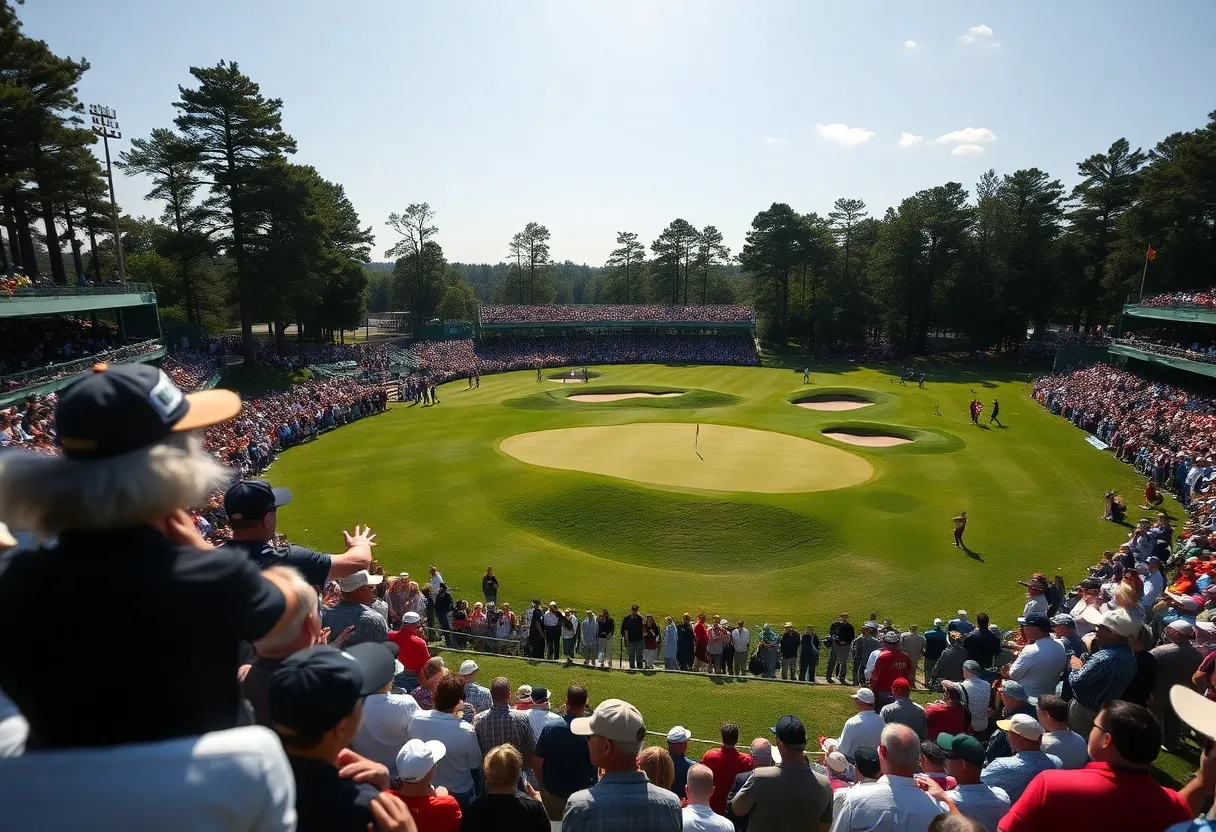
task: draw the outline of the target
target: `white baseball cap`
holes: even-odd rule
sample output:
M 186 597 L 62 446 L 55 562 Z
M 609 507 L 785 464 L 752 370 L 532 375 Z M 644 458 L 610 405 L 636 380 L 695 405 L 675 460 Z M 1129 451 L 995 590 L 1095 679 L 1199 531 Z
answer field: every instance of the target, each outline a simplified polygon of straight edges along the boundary
M 415 625 L 421 622 L 421 617 L 417 612 L 409 611 L 402 616 L 402 625 Z
M 469 675 L 477 672 L 479 668 L 478 664 L 473 659 L 468 659 L 461 663 L 459 670 L 459 675 Z
M 826 755 L 826 760 L 827 768 L 833 772 L 837 773 L 841 773 L 845 772 L 848 766 L 847 758 L 843 754 L 838 751 L 832 751 Z
M 875 701 L 874 693 L 868 688 L 858 688 L 858 690 L 851 696 L 856 700 L 865 704 L 873 705 Z
M 417 782 L 422 780 L 446 754 L 446 746 L 441 742 L 436 740 L 424 741 L 416 739 L 411 739 L 405 743 L 398 753 L 396 760 L 397 775 L 403 780 L 409 782 Z
M 958 616 L 966 616 L 968 612 L 964 609 L 960 609 L 956 612 Z
M 666 738 L 668 742 L 675 743 L 686 742 L 691 738 L 692 734 L 690 730 L 682 726 L 676 725 L 667 732 Z
M 1129 638 L 1137 634 L 1144 625 L 1135 620 L 1122 608 L 1108 609 L 1098 606 L 1086 606 L 1082 616 L 1083 620 L 1096 626 L 1104 626 L 1122 637 Z
M 933 622 L 935 626 L 945 623 L 942 619 L 938 618 L 935 618 Z
M 369 585 L 373 586 L 378 585 L 383 581 L 383 575 L 372 575 L 366 570 L 360 570 L 349 575 L 338 581 L 340 591 L 345 592 L 352 592 L 361 588 Z
M 1033 740 L 1040 739 L 1044 732 L 1042 727 L 1036 719 L 1026 714 L 1018 713 L 1008 719 L 996 721 L 998 728 L 1007 732 L 1011 732 L 1028 739 Z
M 626 743 L 640 742 L 645 739 L 646 733 L 645 724 L 642 715 L 632 704 L 619 699 L 607 699 L 596 707 L 591 717 L 577 717 L 570 722 L 570 732 L 579 736 L 599 736 L 612 741 Z

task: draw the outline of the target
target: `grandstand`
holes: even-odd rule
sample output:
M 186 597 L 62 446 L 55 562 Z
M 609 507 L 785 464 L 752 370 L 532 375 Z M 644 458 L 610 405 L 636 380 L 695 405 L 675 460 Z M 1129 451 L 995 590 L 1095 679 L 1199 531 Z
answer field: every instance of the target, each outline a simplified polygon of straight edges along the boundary
M 165 356 L 155 291 L 149 284 L 119 283 L 93 286 L 39 285 L 6 286 L 0 297 L 0 408 L 33 395 L 47 395 L 68 383 L 74 375 L 98 360 L 113 363 L 158 361 Z
M 1206 292 L 1180 292 L 1160 294 L 1123 305 L 1123 317 L 1120 336 L 1112 341 L 1108 351 L 1117 364 L 1148 365 L 1216 379 L 1216 326 L 1216 290 Z

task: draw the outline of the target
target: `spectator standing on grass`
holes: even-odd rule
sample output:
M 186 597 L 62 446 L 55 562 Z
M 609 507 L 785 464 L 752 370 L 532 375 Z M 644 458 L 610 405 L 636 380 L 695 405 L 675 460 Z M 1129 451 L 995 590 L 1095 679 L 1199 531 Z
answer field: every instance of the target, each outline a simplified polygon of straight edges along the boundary
M 362 719 L 357 733 L 350 746 L 353 751 L 388 768 L 391 775 L 396 775 L 397 753 L 409 737 L 408 730 L 413 717 L 420 711 L 416 701 L 412 696 L 392 692 L 394 681 L 389 679 L 378 691 L 367 696 L 364 701 Z
M 526 794 L 517 790 L 523 764 L 518 751 L 512 745 L 501 745 L 493 748 L 484 756 L 483 765 L 486 791 L 472 802 L 464 814 L 460 832 L 550 832 L 550 821 L 533 788 L 525 782 Z
M 483 686 L 477 684 L 476 679 L 479 667 L 476 661 L 472 659 L 467 659 L 460 665 L 459 676 L 464 685 L 463 700 L 474 708 L 475 713 L 480 713 L 489 710 L 492 704 L 492 698 L 489 690 Z
M 710 672 L 716 674 L 722 674 L 726 672 L 725 663 L 725 651 L 730 642 L 730 636 L 727 619 L 722 618 L 714 621 L 709 631 L 709 640 L 707 646 L 707 653 L 710 665 Z
M 732 659 L 732 675 L 742 676 L 746 673 L 748 661 L 750 657 L 750 643 L 751 635 L 749 630 L 744 625 L 744 621 L 740 619 L 731 634 L 731 643 L 734 651 Z
M 446 788 L 433 786 L 438 764 L 447 753 L 443 742 L 412 739 L 402 744 L 394 762 L 394 768 L 400 781 L 397 793 L 407 807 L 419 830 L 439 832 L 457 832 L 461 829 L 462 813 L 459 804 Z
M 886 725 L 896 723 L 906 725 L 913 729 L 922 740 L 927 736 L 926 732 L 927 726 L 925 709 L 910 699 L 910 687 L 908 681 L 902 678 L 897 678 L 892 684 L 891 692 L 894 700 L 880 709 L 880 717 Z
M 650 746 L 644 748 L 638 756 L 638 766 L 646 775 L 649 782 L 667 791 L 671 791 L 674 783 L 674 766 L 669 753 L 666 749 L 656 746 Z
M 885 724 L 879 714 L 874 709 L 874 694 L 867 688 L 860 688 L 852 696 L 857 713 L 845 721 L 838 739 L 825 739 L 821 747 L 824 752 L 838 751 L 852 762 L 857 749 L 861 747 L 877 748 Z
M 757 770 L 774 765 L 772 745 L 768 739 L 758 737 L 752 741 L 749 751 L 753 759 L 754 768 L 750 771 L 739 772 L 728 794 L 728 799 L 726 816 L 733 824 L 736 832 L 747 832 L 749 821 L 747 816 L 740 817 L 734 813 L 732 806 L 733 799 Z
M 587 736 L 591 764 L 605 773 L 594 787 L 573 793 L 568 800 L 562 821 L 562 832 L 592 832 L 627 829 L 631 832 L 678 832 L 683 827 L 679 800 L 670 792 L 647 782 L 645 774 L 638 770 L 637 759 L 646 735 L 646 727 L 641 714 L 629 703 L 616 699 L 607 699 L 599 705 L 592 716 L 572 720 L 570 727 L 573 734 Z
M 689 613 L 683 613 L 682 622 L 677 627 L 677 658 L 679 669 L 683 671 L 692 671 L 695 658 L 695 633 L 691 621 Z
M 981 675 L 982 671 L 977 662 L 967 660 L 963 665 L 963 682 L 942 681 L 944 687 L 958 689 L 963 704 L 970 714 L 970 726 L 973 733 L 978 736 L 987 736 L 989 723 L 988 706 L 991 696 L 991 686 Z
M 645 622 L 643 636 L 643 662 L 646 669 L 655 669 L 660 641 L 660 632 L 659 627 L 653 615 L 647 614 Z
M 394 675 L 394 660 L 390 649 L 382 644 L 362 644 L 343 651 L 328 645 L 313 646 L 286 659 L 275 671 L 268 690 L 270 718 L 289 758 L 295 778 L 297 815 L 300 829 L 365 830 L 373 821 L 372 804 L 399 801 L 395 796 L 383 794 L 390 787 L 387 767 L 366 760 L 347 748 L 357 733 L 363 713 L 364 697 L 381 689 Z M 355 765 L 362 773 L 356 778 L 342 776 L 341 769 Z
M 517 750 L 521 757 L 523 770 L 532 770 L 535 741 L 527 714 L 511 708 L 511 692 L 509 680 L 505 677 L 495 677 L 490 686 L 491 705 L 489 710 L 480 712 L 474 717 L 473 726 L 480 747 L 491 749 L 504 744 L 509 744 Z
M 561 616 L 562 651 L 568 665 L 573 664 L 576 643 L 579 630 L 579 622 L 572 609 L 565 609 Z
M 434 691 L 434 709 L 421 711 L 413 717 L 409 731 L 411 738 L 425 741 L 436 740 L 444 745 L 447 754 L 438 762 L 434 783 L 447 789 L 462 807 L 467 807 L 474 797 L 475 783 L 473 772 L 480 768 L 482 757 L 474 726 L 462 720 L 464 685 L 459 676 L 449 673 L 442 677 Z
M 950 620 L 947 626 L 947 632 L 958 632 L 964 636 L 974 630 L 975 626 L 968 618 L 968 612 L 964 609 L 959 609 L 956 614 L 956 618 Z
M 963 644 L 969 659 L 977 662 L 983 670 L 992 669 L 994 660 L 1001 650 L 1001 642 L 999 634 L 990 629 L 988 613 L 981 612 L 977 617 L 975 629 L 964 635 Z
M 528 716 L 534 738 L 539 740 L 542 732 L 547 726 L 561 722 L 561 717 L 550 710 L 549 691 L 544 686 L 532 686 L 531 691 L 531 707 L 528 712 Z
M 662 646 L 664 657 L 664 670 L 670 670 L 678 669 L 677 651 L 678 647 L 678 632 L 672 616 L 665 616 L 665 627 L 662 639 Z
M 853 642 L 851 646 L 851 657 L 853 664 L 854 685 L 867 685 L 866 671 L 871 654 L 880 649 L 882 643 L 877 637 L 877 621 L 866 621 L 862 626 L 862 632 Z
M 1154 648 L 1151 652 L 1157 663 L 1157 677 L 1150 708 L 1163 730 L 1163 746 L 1175 753 L 1181 746 L 1181 724 L 1169 700 L 1169 692 L 1176 684 L 1191 688 L 1192 680 L 1204 658 L 1192 644 L 1196 629 L 1185 621 L 1176 621 L 1170 623 L 1164 630 L 1165 643 Z
M 900 648 L 909 658 L 912 668 L 912 672 L 909 680 L 911 687 L 915 688 L 916 680 L 916 667 L 920 657 L 925 652 L 926 644 L 925 636 L 918 632 L 918 625 L 910 625 L 908 631 L 901 634 L 899 644 Z
M 893 685 L 896 680 L 903 680 L 910 685 L 915 669 L 914 663 L 899 647 L 900 633 L 892 628 L 884 634 L 882 648 L 874 662 L 874 667 L 870 679 L 870 687 L 876 697 L 876 707 L 880 709 L 894 700 Z
M 438 620 L 438 628 L 443 631 L 444 642 L 448 648 L 453 648 L 455 644 L 455 639 L 452 631 L 451 614 L 455 606 L 455 602 L 448 589 L 446 583 L 440 583 L 438 589 L 432 589 L 434 596 L 434 610 Z
M 789 829 L 810 827 L 813 822 L 821 832 L 828 829 L 833 817 L 832 787 L 826 777 L 812 769 L 805 753 L 807 738 L 804 726 L 796 716 L 786 715 L 779 718 L 773 730 L 781 762 L 776 766 L 757 768 L 731 800 L 731 810 L 737 817 L 747 817 L 749 832 L 778 832 Z
M 722 724 L 720 729 L 721 741 L 720 747 L 708 750 L 703 756 L 701 762 L 712 770 L 714 775 L 714 787 L 710 803 L 715 812 L 719 814 L 725 814 L 728 793 L 737 775 L 744 771 L 751 771 L 755 766 L 750 754 L 741 754 L 737 749 L 739 730 L 736 724 L 728 722 Z
M 487 605 L 497 602 L 497 597 L 499 586 L 499 579 L 495 576 L 493 566 L 488 566 L 485 575 L 482 579 L 482 589 L 484 600 Z
M 670 729 L 666 736 L 668 751 L 672 759 L 674 771 L 674 777 L 671 791 L 681 799 L 685 798 L 685 789 L 688 771 L 694 762 L 686 756 L 688 742 L 691 737 L 691 732 L 686 728 L 677 725 Z
M 693 626 L 693 631 L 695 643 L 694 648 L 694 661 L 692 669 L 696 672 L 707 672 L 709 668 L 708 650 L 709 630 L 706 624 L 706 615 L 702 613 L 697 616 L 697 623 Z
M 233 535 L 224 546 L 241 552 L 263 568 L 275 565 L 295 567 L 312 586 L 323 587 L 328 580 L 338 580 L 360 570 L 367 570 L 371 564 L 371 548 L 375 546 L 375 534 L 357 525 L 353 534 L 342 532 L 347 550 L 341 555 L 328 555 L 294 544 L 278 547 L 274 546 L 278 508 L 291 502 L 291 492 L 285 488 L 273 488 L 265 481 L 247 480 L 232 485 L 224 495 L 223 504 Z
M 779 647 L 781 663 L 781 680 L 797 680 L 797 670 L 796 672 L 798 652 L 801 642 L 800 636 L 794 630 L 793 623 L 786 621 L 779 642 Z
M 558 659 L 560 655 L 560 643 L 562 623 L 562 616 L 556 601 L 550 601 L 548 608 L 543 614 L 542 619 L 546 648 L 545 658 L 552 660 Z
M 996 832 L 999 822 L 1011 805 L 1010 797 L 1003 789 L 985 784 L 981 779 L 984 762 L 984 747 L 975 737 L 961 733 L 955 734 L 944 733 L 937 735 L 936 742 L 946 757 L 945 772 L 955 780 L 956 785 L 945 793 L 961 814 L 984 826 L 989 832 Z
M 687 781 L 687 804 L 682 811 L 683 820 L 682 827 L 685 832 L 734 832 L 734 826 L 728 819 L 715 813 L 708 803 L 714 787 L 714 776 L 712 770 L 701 764 L 695 764 L 688 770 Z
M 443 576 L 434 565 L 429 567 L 429 582 L 432 592 L 437 595 L 442 587 L 446 586 Z
M 800 639 L 799 672 L 798 677 L 799 681 L 806 681 L 816 685 L 817 666 L 819 661 L 820 641 L 812 626 L 808 625 Z
M 779 636 L 766 622 L 758 636 L 758 644 L 757 655 L 763 664 L 763 674 L 765 678 L 776 678 L 776 674 L 779 660 L 778 646 Z
M 1087 743 L 1087 739 L 1069 730 L 1067 724 L 1068 704 L 1061 698 L 1053 694 L 1045 694 L 1039 698 L 1036 707 L 1037 718 L 1044 731 L 1041 741 L 1041 750 L 1060 759 L 1064 770 L 1083 768 L 1089 762 Z
M 447 672 L 445 666 L 443 656 L 434 656 L 428 660 L 419 674 L 417 687 L 409 694 L 415 698 L 421 709 L 428 710 L 434 707 L 433 694 L 439 682 Z
M 840 684 L 847 684 L 846 680 L 850 650 L 855 634 L 853 625 L 849 621 L 848 613 L 840 615 L 838 620 L 829 627 L 829 634 L 830 652 L 826 672 L 827 681 L 831 683 L 834 670 L 838 667 L 838 678 Z
M 621 637 L 625 644 L 630 669 L 641 669 L 645 666 L 643 660 L 644 640 L 644 621 L 639 613 L 639 605 L 633 604 L 629 614 L 622 619 L 620 629 Z
M 610 667 L 612 662 L 612 644 L 615 633 L 615 623 L 607 608 L 603 608 L 601 615 L 598 619 L 598 627 L 597 634 L 599 649 L 599 659 L 601 667 Z
M 883 824 L 899 820 L 903 825 L 888 827 L 911 831 L 926 830 L 933 819 L 943 811 L 938 802 L 923 792 L 914 777 L 920 757 L 920 741 L 912 730 L 903 725 L 889 725 L 883 730 L 878 750 L 883 776 L 874 785 L 856 786 L 842 793 L 844 797 L 831 827 L 832 832 L 855 832 L 884 828 Z
M 400 629 L 388 632 L 388 640 L 394 642 L 398 647 L 398 658 L 403 668 L 395 683 L 408 694 L 417 686 L 419 673 L 430 659 L 429 647 L 426 642 L 418 633 L 421 620 L 418 612 L 408 611 L 403 615 Z
M 1163 829 L 1171 823 L 1188 821 L 1194 814 L 1183 794 L 1157 785 L 1149 768 L 1159 754 L 1161 738 L 1160 728 L 1147 709 L 1127 702 L 1113 700 L 1105 703 L 1095 720 L 1087 742 L 1093 762 L 1081 769 L 1068 771 L 1045 770 L 1031 781 L 999 824 L 1000 832 L 1071 832 L 1092 826 L 1096 818 L 1105 818 L 1104 828 L 1134 830 Z
M 944 623 L 941 618 L 935 618 L 932 629 L 926 631 L 923 637 L 925 641 L 924 650 L 924 684 L 927 689 L 934 676 L 934 669 L 937 661 L 946 648 L 949 640 L 948 632 L 942 628 Z
M 587 691 L 582 685 L 570 685 L 567 691 L 565 712 L 557 721 L 545 726 L 537 740 L 534 770 L 540 786 L 540 798 L 550 819 L 556 821 L 561 819 L 568 799 L 574 792 L 594 786 L 598 772 L 591 763 L 587 736 L 573 733 L 569 728 L 573 720 L 586 715 Z
M 595 666 L 599 652 L 599 625 L 591 609 L 587 609 L 583 620 L 580 625 L 580 631 L 581 643 L 580 652 L 582 656 L 584 666 Z

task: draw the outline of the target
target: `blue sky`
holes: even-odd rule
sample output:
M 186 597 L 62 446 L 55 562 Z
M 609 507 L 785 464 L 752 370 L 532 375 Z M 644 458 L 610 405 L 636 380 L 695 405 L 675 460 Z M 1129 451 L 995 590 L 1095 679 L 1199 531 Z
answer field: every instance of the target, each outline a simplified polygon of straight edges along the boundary
M 362 217 L 376 231 L 375 259 L 395 241 L 383 219 L 414 201 L 432 204 L 447 258 L 466 262 L 501 261 L 511 235 L 533 220 L 551 228 L 553 257 L 601 265 L 621 230 L 637 231 L 648 243 L 675 217 L 720 228 L 736 254 L 753 216 L 774 201 L 825 214 L 838 196 L 863 198 L 875 217 L 918 189 L 958 180 L 970 190 L 982 171 L 1037 166 L 1072 186 L 1077 162 L 1121 137 L 1147 149 L 1171 131 L 1195 129 L 1216 106 L 1211 82 L 1216 76 L 1216 4 L 1200 0 L 1155 4 L 1124 2 L 875 2 L 620 0 L 609 2 L 448 2 L 269 0 L 32 0 L 18 9 L 28 34 L 45 39 L 57 53 L 90 59 L 81 100 L 115 107 L 126 139 L 172 123 L 178 84 L 192 85 L 188 67 L 233 59 L 270 95 L 284 101 L 284 126 L 299 142 L 298 160 L 344 186 Z M 127 213 L 156 215 L 160 208 L 143 200 L 147 182 L 118 175 L 118 199 Z

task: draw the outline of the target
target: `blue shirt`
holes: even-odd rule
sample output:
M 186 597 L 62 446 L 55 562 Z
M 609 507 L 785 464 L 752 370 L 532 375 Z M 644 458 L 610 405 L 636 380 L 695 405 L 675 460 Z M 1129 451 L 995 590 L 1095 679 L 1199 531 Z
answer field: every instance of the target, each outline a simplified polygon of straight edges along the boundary
M 543 759 L 543 785 L 546 791 L 559 798 L 566 798 L 581 789 L 585 789 L 595 784 L 597 771 L 590 761 L 588 740 L 586 736 L 575 735 L 568 729 L 573 716 L 563 715 L 551 724 L 544 726 L 536 743 L 534 755 Z
M 693 762 L 684 755 L 677 755 L 673 754 L 672 756 L 675 772 L 675 778 L 670 790 L 680 798 L 684 798 L 686 789 L 687 777 L 688 772 Z
M 229 548 L 239 551 L 252 560 L 263 570 L 275 565 L 293 567 L 299 571 L 307 583 L 313 586 L 325 586 L 331 567 L 331 558 L 329 554 L 320 553 L 302 546 L 291 544 L 283 548 L 276 548 L 268 542 L 252 540 L 230 540 L 221 548 Z
M 1039 751 L 1021 751 L 1011 756 L 997 759 L 986 765 L 981 774 L 981 781 L 989 787 L 1003 789 L 1009 796 L 1011 803 L 1016 803 L 1035 776 L 1042 771 L 1062 768 L 1062 763 L 1058 757 Z
M 975 625 L 971 622 L 967 620 L 957 618 L 951 620 L 947 626 L 947 631 L 956 631 L 966 635 L 975 629 Z
M 947 631 L 935 627 L 924 632 L 923 635 L 926 642 L 925 651 L 925 658 L 936 660 L 946 648 L 948 641 L 948 635 Z
M 562 832 L 620 832 L 625 829 L 634 832 L 680 832 L 684 824 L 678 798 L 671 792 L 649 783 L 643 771 L 607 773 L 594 787 L 573 793 L 568 800 L 562 820 Z
M 1082 705 L 1097 712 L 1106 700 L 1120 698 L 1137 673 L 1137 664 L 1134 653 L 1125 643 L 1104 648 L 1091 655 L 1090 659 L 1079 669 L 1070 671 L 1069 682 L 1075 699 Z

